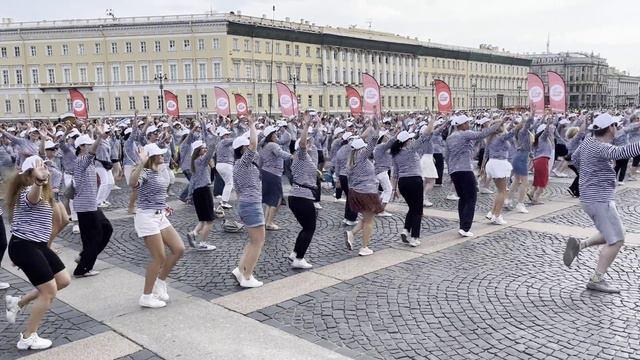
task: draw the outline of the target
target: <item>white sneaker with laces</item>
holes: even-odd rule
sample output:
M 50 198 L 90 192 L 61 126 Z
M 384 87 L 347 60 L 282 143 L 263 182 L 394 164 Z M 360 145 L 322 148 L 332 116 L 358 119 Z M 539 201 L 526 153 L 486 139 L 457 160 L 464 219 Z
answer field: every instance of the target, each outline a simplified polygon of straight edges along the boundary
M 351 221 L 344 219 L 343 218 L 343 223 L 348 226 L 355 226 L 357 223 L 357 221 Z
M 313 267 L 312 264 L 308 263 L 304 258 L 302 259 L 294 259 L 291 266 L 293 267 L 291 268 L 304 269 L 309 269 Z
M 416 247 L 420 245 L 422 243 L 416 238 L 410 238 L 409 241 L 409 245 L 412 247 Z
M 26 340 L 21 332 L 19 341 L 17 344 L 17 348 L 20 350 L 26 350 L 30 349 L 37 350 L 46 349 L 52 346 L 52 341 L 45 339 L 39 337 L 37 333 L 32 333 Z
M 493 218 L 493 214 L 492 211 L 490 211 L 484 216 L 488 219 L 491 220 Z
M 211 251 L 216 249 L 216 246 L 208 244 L 204 242 L 201 242 L 197 244 L 196 250 L 201 251 Z
M 80 275 L 74 277 L 89 277 L 96 276 L 100 274 L 100 272 L 96 270 L 91 270 L 81 275 Z
M 242 274 L 237 266 L 232 272 L 232 273 L 236 279 L 239 284 L 241 284 L 242 280 Z
M 461 236 L 466 237 L 473 237 L 474 235 L 473 233 L 469 231 L 465 231 L 461 229 L 458 232 Z
M 314 202 L 314 208 L 318 210 L 323 209 L 323 207 L 319 204 L 321 203 Z
M 423 203 L 423 207 L 432 207 L 433 205 L 433 203 L 428 200 L 424 200 Z
M 498 216 L 493 216 L 491 220 L 491 223 L 497 225 L 505 225 L 508 223 L 503 219 L 502 215 Z
M 382 212 L 377 214 L 378 217 L 389 217 L 393 216 L 392 214 L 386 211 L 384 211 Z
M 157 296 L 158 299 L 165 302 L 169 300 L 170 298 L 168 294 L 166 282 L 158 278 L 154 284 L 153 288 L 152 293 Z
M 106 208 L 110 206 L 106 203 L 106 202 L 102 202 L 96 206 L 99 208 Z
M 446 198 L 448 200 L 456 201 L 460 199 L 457 195 L 452 193 L 453 194 L 448 194 Z
M 154 308 L 158 308 L 165 307 L 166 303 L 163 301 L 157 298 L 152 294 L 143 294 L 139 299 L 139 305 L 142 307 Z
M 72 232 L 74 234 L 79 234 L 80 232 L 80 230 L 79 225 L 73 225 Z
M 260 287 L 264 284 L 262 283 L 264 282 L 258 281 L 252 274 L 249 279 L 246 279 L 242 278 L 241 281 L 240 286 L 246 288 L 253 288 Z
M 121 190 L 122 188 L 116 185 L 114 185 L 113 188 L 113 190 Z
M 353 250 L 353 234 L 351 231 L 347 230 L 345 233 L 345 240 L 348 250 Z
M 10 284 L 5 282 L 0 282 L 0 290 L 2 290 L 6 289 L 10 287 Z
M 288 256 L 288 258 L 292 261 L 294 261 L 297 257 L 297 255 L 295 251 L 292 251 Z
M 232 207 L 233 206 L 226 202 L 221 202 L 220 205 L 222 208 L 227 209 L 231 209 Z
M 482 194 L 492 194 L 495 192 L 487 188 L 483 187 L 481 187 L 479 191 Z
M 519 203 L 515 206 L 515 210 L 520 213 L 524 213 L 525 214 L 530 212 L 528 211 L 523 203 Z
M 618 180 L 617 185 L 622 186 L 624 185 L 624 182 L 620 181 L 619 182 Z
M 21 308 L 19 307 L 19 303 L 20 297 L 16 297 L 8 295 L 5 296 L 6 308 L 6 314 L 7 322 L 11 324 L 15 323 L 17 315 L 21 312 Z
M 373 254 L 373 250 L 367 247 L 362 247 L 359 252 L 359 256 L 368 256 Z

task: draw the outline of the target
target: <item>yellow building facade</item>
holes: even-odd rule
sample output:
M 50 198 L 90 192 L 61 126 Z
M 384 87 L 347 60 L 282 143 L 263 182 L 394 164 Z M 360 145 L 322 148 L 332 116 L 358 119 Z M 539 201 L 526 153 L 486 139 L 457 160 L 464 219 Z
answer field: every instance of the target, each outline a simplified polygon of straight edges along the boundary
M 381 86 L 382 105 L 385 111 L 405 112 L 433 109 L 433 79 L 442 79 L 450 85 L 455 109 L 510 107 L 526 104 L 526 77 L 531 61 L 524 57 L 482 49 L 472 49 L 433 44 L 390 34 L 370 31 L 317 26 L 306 22 L 281 21 L 231 14 L 91 19 L 15 23 L 5 20 L 0 26 L 0 120 L 55 119 L 70 110 L 69 88 L 79 89 L 87 98 L 90 117 L 129 116 L 137 109 L 141 113 L 161 113 L 160 86 L 177 94 L 181 113 L 187 115 L 200 111 L 215 112 L 214 86 L 225 88 L 231 97 L 234 92 L 244 95 L 255 113 L 279 113 L 275 86 L 270 79 L 287 83 L 298 94 L 301 109 L 312 107 L 324 112 L 347 113 L 345 86 L 351 85 L 361 90 L 360 78 L 363 72 L 374 74 Z

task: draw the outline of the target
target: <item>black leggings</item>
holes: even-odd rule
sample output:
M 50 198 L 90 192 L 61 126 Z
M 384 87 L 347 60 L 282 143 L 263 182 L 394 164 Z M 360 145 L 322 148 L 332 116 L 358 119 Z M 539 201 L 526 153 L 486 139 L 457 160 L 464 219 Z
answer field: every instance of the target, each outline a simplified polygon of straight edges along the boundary
M 294 249 L 297 259 L 303 259 L 311 242 L 316 229 L 317 212 L 316 211 L 313 200 L 294 196 L 288 196 L 288 206 L 301 226 L 303 226 L 297 237 Z
M 450 175 L 457 194 L 460 199 L 458 201 L 458 208 L 460 229 L 464 231 L 470 231 L 473 222 L 475 211 L 475 207 L 477 199 L 477 183 L 475 175 L 472 171 L 459 171 L 453 173 Z
M 77 276 L 83 275 L 93 269 L 98 256 L 104 249 L 107 245 L 109 241 L 113 231 L 111 224 L 100 209 L 94 211 L 77 213 L 82 245 L 82 251 L 80 254 L 80 260 L 73 274 Z
M 0 263 L 2 260 L 4 255 L 7 248 L 7 243 L 5 227 L 2 215 L 0 215 Z
M 350 207 L 349 204 L 348 199 L 349 193 L 348 180 L 347 176 L 341 175 L 340 174 L 339 179 L 342 190 L 346 197 L 345 207 L 344 214 L 344 218 L 349 221 L 356 221 L 357 219 L 357 213 L 353 212 Z
M 423 212 L 423 182 L 421 176 L 413 176 L 409 177 L 400 177 L 398 181 L 398 190 L 408 204 L 409 209 L 405 218 L 404 229 L 410 232 L 411 238 L 419 238 L 420 236 L 421 223 Z
M 630 159 L 619 159 L 621 160 L 616 160 L 615 165 L 615 171 L 618 176 L 618 180 L 619 182 L 623 182 L 625 178 L 627 168 L 629 160 Z
M 578 198 L 579 196 L 579 173 L 577 169 L 574 165 L 570 165 L 568 166 L 576 175 L 576 176 L 573 181 L 569 188 Z
M 443 180 L 444 162 L 444 158 L 442 153 L 434 153 L 433 155 L 437 172 L 438 177 L 435 182 L 435 184 L 442 185 Z

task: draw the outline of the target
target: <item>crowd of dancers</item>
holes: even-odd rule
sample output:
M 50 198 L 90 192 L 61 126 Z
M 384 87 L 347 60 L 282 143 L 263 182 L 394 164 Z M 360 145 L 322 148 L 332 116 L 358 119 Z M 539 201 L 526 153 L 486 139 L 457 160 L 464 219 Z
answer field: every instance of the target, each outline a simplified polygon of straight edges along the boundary
M 30 314 L 16 346 L 20 349 L 45 349 L 53 344 L 36 333 L 57 292 L 70 284 L 71 277 L 51 244 L 70 222 L 83 245 L 72 276 L 79 278 L 99 275 L 93 265 L 110 240 L 114 229 L 102 210 L 111 206 L 109 199 L 118 179 L 131 189 L 128 211 L 133 217 L 135 231 L 148 248 L 149 260 L 139 306 L 154 308 L 165 307 L 170 298 L 165 280 L 184 253 L 186 245 L 198 251 L 216 251 L 209 239 L 216 219 L 225 211 L 235 211 L 240 222 L 225 224 L 233 230 L 246 229 L 248 240 L 235 269 L 229 269 L 241 287 L 249 288 L 263 286 L 254 273 L 268 231 L 279 231 L 278 210 L 286 204 L 301 227 L 289 258 L 294 269 L 310 269 L 313 265 L 305 256 L 313 240 L 323 187 L 335 189 L 334 198 L 344 201 L 344 244 L 349 250 L 359 246 L 359 256 L 370 256 L 376 218 L 390 216 L 387 205 L 401 195 L 408 207 L 398 240 L 410 247 L 420 246 L 423 210 L 434 205 L 430 200 L 434 186 L 442 186 L 445 169 L 452 182 L 447 199 L 458 202 L 459 235 L 471 238 L 478 193 L 494 194 L 493 208 L 485 215 L 493 225 L 507 225 L 504 208 L 527 214 L 529 206 L 542 204 L 550 176 L 566 177 L 569 169 L 577 175 L 567 191 L 579 200 L 599 232 L 588 240 L 569 239 L 563 256 L 568 267 L 583 248 L 603 244 L 595 271 L 586 284 L 588 289 L 606 292 L 620 292 L 604 278 L 623 243 L 625 230 L 615 207 L 615 187 L 636 179 L 640 162 L 640 126 L 638 110 L 532 114 L 527 112 L 461 113 L 447 114 L 421 113 L 382 116 L 344 117 L 321 114 L 310 108 L 298 117 L 278 120 L 256 115 L 233 119 L 198 113 L 194 118 L 138 116 L 122 119 L 39 121 L 0 125 L 0 174 L 3 184 L 4 211 L 0 207 L 0 260 L 7 249 L 10 261 L 23 272 L 36 289 L 20 297 L 6 295 L 7 319 L 11 324 L 26 306 L 32 302 Z M 190 182 L 178 197 L 195 210 L 194 228 L 181 236 L 171 224 L 167 199 L 179 171 Z M 10 225 L 11 238 L 7 242 L 2 215 Z M 283 190 L 283 179 L 291 185 L 287 198 Z

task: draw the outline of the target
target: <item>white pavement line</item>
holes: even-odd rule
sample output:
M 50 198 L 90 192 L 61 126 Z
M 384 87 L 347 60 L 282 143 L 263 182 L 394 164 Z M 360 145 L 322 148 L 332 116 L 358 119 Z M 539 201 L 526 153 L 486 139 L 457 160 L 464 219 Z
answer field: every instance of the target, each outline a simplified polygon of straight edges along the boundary
M 272 282 L 268 283 L 261 287 L 242 291 L 212 300 L 213 303 L 220 305 L 226 308 L 243 314 L 247 314 L 291 299 L 314 291 L 338 284 L 340 281 L 334 278 L 308 271 L 302 273 Z
M 420 254 L 392 248 L 388 248 L 377 252 L 370 256 L 360 257 L 356 257 L 313 270 L 313 272 L 335 278 L 344 281 L 410 260 L 422 255 Z
M 187 300 L 183 299 L 173 302 L 166 308 L 153 310 L 148 309 L 112 319 L 107 324 L 121 333 L 166 359 L 293 359 L 299 360 L 316 359 L 348 359 L 339 354 L 270 326 L 197 298 L 192 298 Z
M 80 359 L 103 360 L 111 360 L 132 354 L 142 349 L 141 347 L 122 336 L 119 335 L 112 331 L 103 333 L 86 338 L 30 355 L 20 358 L 27 360 L 55 360 Z
M 594 235 L 598 230 L 593 226 L 589 227 L 573 226 L 556 224 L 533 222 L 526 222 L 515 225 L 515 227 L 528 230 L 559 234 L 565 236 L 573 236 L 579 238 L 586 238 Z M 640 234 L 634 233 L 626 233 L 625 238 L 625 246 L 640 246 Z

